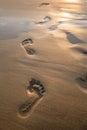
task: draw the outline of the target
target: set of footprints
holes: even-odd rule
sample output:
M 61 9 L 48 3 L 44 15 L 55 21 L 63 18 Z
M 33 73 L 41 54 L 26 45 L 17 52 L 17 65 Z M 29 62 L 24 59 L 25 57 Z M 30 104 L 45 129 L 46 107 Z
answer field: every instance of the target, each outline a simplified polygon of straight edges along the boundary
M 19 114 L 23 117 L 27 117 L 33 109 L 42 98 L 46 92 L 44 85 L 39 80 L 32 78 L 29 82 L 29 84 L 27 88 L 27 92 L 29 92 L 32 96 L 33 94 L 38 95 L 31 101 L 26 101 L 22 104 L 19 107 Z M 21 44 L 22 44 L 23 47 L 28 55 L 34 55 L 36 52 L 36 50 L 35 50 L 31 47 L 34 42 L 32 38 L 28 38 L 24 40 L 23 40 Z M 76 80 L 76 81 L 79 85 L 79 88 L 86 93 L 87 93 L 87 74 L 83 75 L 82 77 L 78 77 Z M 63 31 L 65 33 L 68 40 L 71 44 L 85 43 L 84 42 L 84 41 L 79 39 L 79 38 L 74 35 L 71 33 L 65 30 L 60 30 Z M 46 16 L 40 21 L 34 23 L 37 25 L 43 25 L 48 23 L 52 21 L 52 18 L 50 16 Z M 49 31 L 53 31 L 57 30 L 59 25 L 63 23 L 60 20 L 59 22 L 54 24 L 54 25 L 49 26 L 48 29 Z M 87 55 L 87 50 L 79 47 L 76 47 L 72 49 L 75 50 L 82 54 Z M 40 7 L 45 6 L 51 5 L 48 3 L 41 3 Z
M 27 101 L 20 105 L 19 110 L 19 114 L 23 117 L 27 117 L 30 113 L 30 112 L 34 107 L 40 100 L 41 98 L 42 100 L 42 98 L 46 92 L 44 85 L 40 82 L 42 81 L 37 80 L 33 78 L 29 81 L 29 84 L 27 88 L 27 92 L 28 92 L 32 94 L 36 94 L 38 96 L 30 102 L 31 101 Z
M 25 101 L 24 103 L 20 105 L 19 110 L 19 114 L 23 117 L 27 117 L 30 113 L 32 109 L 33 111 L 33 109 L 42 98 L 46 91 L 43 84 L 38 80 L 33 78 L 29 81 L 29 86 L 27 88 L 27 93 L 32 95 L 34 97 L 35 96 L 35 97 L 32 101 L 28 100 L 30 101 Z M 32 38 L 28 38 L 24 40 L 23 39 L 22 43 L 21 43 L 25 50 L 28 55 L 32 55 L 36 53 L 36 51 L 32 48 L 31 47 L 31 46 L 34 42 Z M 36 96 L 34 95 L 38 95 Z
M 82 40 L 70 32 L 66 30 L 60 29 L 62 32 L 66 34 L 66 37 L 69 42 L 70 43 L 74 45 L 76 44 L 79 45 L 84 43 L 86 42 Z M 31 47 L 31 46 L 34 42 L 32 38 L 28 38 L 22 41 L 22 45 L 26 51 L 26 53 L 30 55 L 34 55 L 36 52 L 37 51 L 32 48 Z M 37 25 L 43 25 L 48 23 L 52 21 L 52 18 L 50 16 L 46 16 L 40 21 L 34 23 Z M 79 47 L 71 47 L 71 50 L 74 51 L 75 51 L 81 54 L 86 55 L 87 55 L 87 50 L 83 48 Z M 65 22 L 62 21 L 60 21 L 54 24 L 49 26 L 48 29 L 50 31 L 54 31 L 58 29 L 58 26 L 62 24 L 63 23 Z M 44 2 L 43 4 L 45 4 Z
M 45 25 L 52 22 L 52 18 L 49 16 L 45 16 L 43 19 L 37 22 L 34 23 L 37 25 L 41 25 L 39 26 Z M 57 30 L 59 25 L 63 22 L 60 21 L 56 23 L 49 26 L 48 29 L 49 31 L 53 31 Z

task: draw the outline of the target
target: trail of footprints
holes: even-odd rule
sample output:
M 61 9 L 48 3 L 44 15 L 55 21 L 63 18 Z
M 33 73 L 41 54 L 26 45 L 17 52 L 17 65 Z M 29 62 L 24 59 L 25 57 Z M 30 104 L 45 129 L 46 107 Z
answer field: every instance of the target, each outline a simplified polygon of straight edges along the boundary
M 32 48 L 31 49 L 31 44 L 32 46 L 34 42 L 32 38 L 27 38 L 23 40 L 21 44 L 24 48 L 27 54 L 30 55 L 34 55 L 36 52 L 37 51 Z M 49 16 L 45 16 L 42 21 L 37 22 L 34 24 L 42 25 L 46 24 L 50 22 L 51 22 L 52 18 Z M 58 27 L 58 23 L 53 25 L 52 24 L 49 28 L 48 27 L 49 31 L 53 31 L 57 29 Z M 44 4 L 45 4 L 45 3 L 44 2 Z
M 36 94 L 37 96 L 37 98 L 36 98 L 30 102 L 31 101 L 27 101 L 20 105 L 19 110 L 20 115 L 23 116 L 27 116 L 33 108 L 38 101 L 40 101 L 40 100 L 44 95 L 46 92 L 46 90 L 44 86 L 41 82 L 41 81 L 38 80 L 34 78 L 32 78 L 29 82 L 29 84 L 27 88 L 27 92 L 31 93 L 32 94 Z M 30 47 L 32 46 L 34 42 L 32 38 L 28 38 L 24 40 L 23 39 L 22 43 L 21 43 L 25 50 L 28 55 L 34 55 L 36 52 L 37 51 Z M 85 92 L 87 93 L 87 73 L 85 74 L 81 77 L 78 77 L 76 80 L 76 81 L 78 84 L 80 89 Z M 72 44 L 84 43 L 85 42 L 81 40 L 69 32 L 65 30 L 60 30 L 62 31 L 66 34 L 68 41 Z M 48 23 L 52 21 L 52 18 L 49 16 L 45 16 L 42 21 L 36 22 L 35 24 L 39 25 L 43 25 Z M 61 20 L 60 22 L 57 23 L 52 25 L 47 29 L 50 31 L 54 31 L 58 29 L 58 25 L 62 24 Z M 77 47 L 73 48 L 72 46 L 72 51 L 73 49 L 85 55 L 87 55 L 87 50 L 85 49 L 79 48 L 81 47 L 77 48 L 79 47 L 75 48 Z M 47 6 L 51 4 L 49 3 L 41 3 L 40 7 L 41 6 Z
M 31 101 L 26 101 L 22 104 L 19 106 L 19 114 L 23 117 L 27 117 L 28 116 L 30 112 L 38 102 L 39 100 L 40 102 L 40 100 L 44 95 L 46 91 L 44 85 L 41 83 L 42 82 L 36 79 L 32 78 L 29 82 L 29 84 L 27 88 L 27 92 L 32 94 L 33 96 L 36 95 L 38 96 L 30 102 Z M 31 46 L 34 42 L 32 38 L 28 38 L 26 39 L 25 39 L 21 42 L 23 43 L 21 43 L 25 50 L 28 55 L 34 55 L 36 52 L 37 51 L 32 48 L 31 47 Z

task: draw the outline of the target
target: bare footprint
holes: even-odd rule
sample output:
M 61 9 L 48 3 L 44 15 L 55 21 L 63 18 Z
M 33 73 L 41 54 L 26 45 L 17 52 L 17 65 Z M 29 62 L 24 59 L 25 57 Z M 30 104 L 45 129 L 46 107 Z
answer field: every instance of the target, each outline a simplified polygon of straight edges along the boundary
M 86 73 L 80 77 L 77 78 L 76 81 L 79 85 L 80 90 L 81 90 L 85 93 L 87 94 L 87 73 Z
M 31 101 L 26 101 L 25 103 L 21 104 L 18 110 L 20 115 L 23 117 L 27 117 L 31 111 L 32 109 L 33 111 L 33 109 L 37 104 L 40 100 L 40 98 L 41 100 L 43 96 L 46 91 L 43 85 L 40 81 L 33 78 L 32 78 L 30 82 L 29 80 L 29 86 L 27 88 L 27 92 L 28 90 L 31 94 L 32 92 L 36 94 L 37 94 L 37 99 L 36 97 L 33 101 L 29 102 Z
M 30 45 L 34 44 L 33 43 L 33 40 L 30 38 L 28 38 L 24 40 L 23 39 L 22 44 L 23 46 L 27 44 Z
M 47 23 L 51 21 L 52 20 L 50 16 L 45 16 L 42 21 L 36 22 L 36 24 L 42 25 Z

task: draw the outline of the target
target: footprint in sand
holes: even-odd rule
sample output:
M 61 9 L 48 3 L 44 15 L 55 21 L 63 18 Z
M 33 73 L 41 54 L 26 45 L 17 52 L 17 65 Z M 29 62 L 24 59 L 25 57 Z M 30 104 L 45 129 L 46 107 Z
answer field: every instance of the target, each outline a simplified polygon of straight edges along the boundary
M 39 25 L 42 25 L 50 22 L 52 19 L 50 16 L 45 16 L 42 21 L 36 22 L 35 23 Z
M 87 73 L 86 73 L 80 77 L 77 78 L 76 81 L 78 83 L 80 90 L 81 90 L 85 93 L 87 94 Z
M 67 35 L 67 39 L 68 39 L 70 43 L 75 44 L 81 43 L 85 43 L 85 42 L 77 37 L 71 33 L 65 30 L 61 30 Z
M 28 115 L 33 108 L 43 96 L 44 95 L 46 91 L 43 84 L 38 80 L 37 80 L 33 78 L 32 78 L 30 82 L 29 80 L 29 86 L 27 87 L 27 91 L 29 91 L 29 93 L 33 93 L 37 94 L 37 98 L 36 98 L 32 101 L 30 102 L 28 101 L 20 105 L 19 109 L 19 113 L 20 115 L 26 117 L 24 116 L 28 116 Z
M 30 38 L 28 38 L 22 41 L 22 46 L 23 46 L 25 50 L 28 55 L 33 55 L 37 52 L 32 48 L 29 47 L 33 44 L 33 40 Z

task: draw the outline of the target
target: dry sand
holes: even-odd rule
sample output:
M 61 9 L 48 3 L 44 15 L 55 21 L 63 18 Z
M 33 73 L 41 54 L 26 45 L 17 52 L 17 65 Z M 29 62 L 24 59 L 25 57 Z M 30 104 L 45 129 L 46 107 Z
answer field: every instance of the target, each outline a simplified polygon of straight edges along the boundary
M 83 1 L 78 0 L 74 3 L 69 2 L 69 0 L 45 0 L 44 2 L 41 0 L 20 0 L 14 1 L 6 0 L 0 0 L 0 130 L 87 130 L 87 35 L 87 14 L 86 10 L 87 4 L 85 0 Z M 36 83 L 36 86 L 32 86 L 36 89 L 32 92 L 26 90 L 30 84 L 31 78 L 35 78 L 35 79 L 40 81 L 40 84 Z M 40 90 L 39 85 L 43 86 L 46 91 L 44 95 L 40 98 L 36 92 Z M 29 103 L 33 104 L 29 112 Z M 22 115 L 19 110 L 21 109 L 22 112 L 26 112 L 26 114 Z

